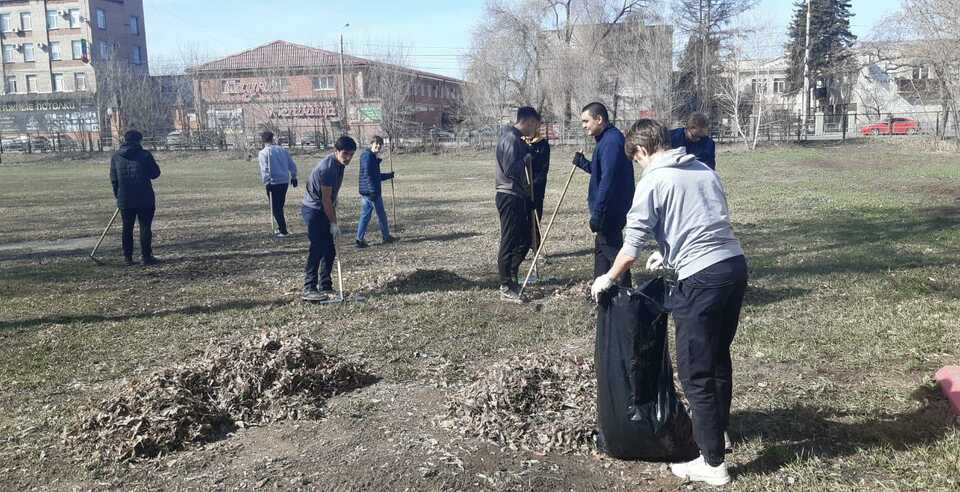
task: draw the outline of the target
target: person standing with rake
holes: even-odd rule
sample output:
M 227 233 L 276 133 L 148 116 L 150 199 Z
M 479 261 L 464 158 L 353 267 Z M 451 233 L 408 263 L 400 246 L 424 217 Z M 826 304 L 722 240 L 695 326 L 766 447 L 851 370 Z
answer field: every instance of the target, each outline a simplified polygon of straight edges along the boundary
M 264 131 L 261 136 L 264 147 L 258 154 L 259 167 L 262 181 L 265 186 L 267 195 L 271 205 L 273 218 L 277 226 L 274 237 L 285 238 L 289 234 L 284 213 L 284 207 L 289 185 L 298 187 L 297 174 L 297 168 L 288 151 L 282 147 L 274 144 L 274 134 L 270 131 Z
M 122 220 L 122 248 L 126 266 L 134 265 L 133 254 L 133 230 L 135 223 L 139 223 L 140 233 L 141 259 L 144 265 L 154 265 L 159 261 L 153 256 L 152 241 L 152 224 L 156 208 L 156 197 L 151 182 L 160 176 L 161 172 L 152 154 L 141 146 L 143 136 L 139 131 L 131 130 L 124 134 L 123 143 L 111 159 L 110 176 L 113 191 Z
M 340 235 L 337 213 L 337 199 L 342 184 L 345 168 L 351 161 L 357 149 L 357 143 L 349 136 L 341 136 L 335 143 L 335 152 L 322 159 L 310 173 L 303 199 L 302 213 L 310 243 L 305 272 L 304 286 L 302 300 L 311 302 L 328 300 L 334 293 L 332 279 L 332 272 L 336 256 L 336 237 Z
M 501 233 L 498 260 L 501 300 L 512 302 L 522 302 L 518 280 L 519 268 L 531 246 L 531 235 L 533 203 L 527 175 L 527 166 L 532 160 L 528 145 L 523 141 L 523 137 L 533 137 L 540 123 L 540 115 L 533 107 L 522 107 L 517 110 L 515 125 L 503 127 L 496 151 L 496 203 L 500 218 Z

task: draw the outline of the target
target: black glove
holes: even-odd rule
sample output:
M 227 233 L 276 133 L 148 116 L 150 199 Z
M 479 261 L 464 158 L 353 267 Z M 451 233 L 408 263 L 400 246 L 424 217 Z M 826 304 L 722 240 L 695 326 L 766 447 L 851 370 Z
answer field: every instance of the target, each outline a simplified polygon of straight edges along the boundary
M 296 178 L 292 178 L 291 180 L 291 184 L 294 188 L 298 187 L 298 181 Z
M 589 225 L 591 232 L 596 233 L 600 233 L 602 230 L 602 220 L 597 217 L 591 216 L 589 221 Z
M 572 160 L 572 164 L 574 165 L 578 165 L 582 162 L 580 161 L 585 158 L 582 152 L 577 151 L 574 155 Z

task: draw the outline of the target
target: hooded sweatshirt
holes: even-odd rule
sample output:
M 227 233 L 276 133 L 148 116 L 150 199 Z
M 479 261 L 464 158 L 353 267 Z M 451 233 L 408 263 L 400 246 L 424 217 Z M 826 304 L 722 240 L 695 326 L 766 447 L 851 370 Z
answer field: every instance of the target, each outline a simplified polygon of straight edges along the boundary
M 718 262 L 745 254 L 733 233 L 724 188 L 717 174 L 682 148 L 666 151 L 660 155 L 645 169 L 637 187 L 624 231 L 624 245 L 620 252 L 634 258 L 638 257 L 645 241 L 651 238 L 656 239 L 667 266 L 677 271 L 678 279 L 682 280 Z
M 259 152 L 258 156 L 261 178 L 264 185 L 276 185 L 289 183 L 291 179 L 297 179 L 297 168 L 288 151 L 280 146 L 271 144 L 266 146 Z
M 110 176 L 114 194 L 117 201 L 117 207 L 123 209 L 150 209 L 155 208 L 155 196 L 151 181 L 159 177 L 161 173 L 159 168 L 151 153 L 143 149 L 140 144 L 123 144 L 111 158 Z

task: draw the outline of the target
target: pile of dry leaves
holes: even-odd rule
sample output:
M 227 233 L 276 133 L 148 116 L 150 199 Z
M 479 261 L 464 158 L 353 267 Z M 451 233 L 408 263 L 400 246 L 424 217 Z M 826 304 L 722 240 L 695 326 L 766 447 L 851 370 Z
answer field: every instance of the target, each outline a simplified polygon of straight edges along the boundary
M 596 417 L 596 381 L 592 358 L 566 353 L 542 353 L 514 357 L 479 372 L 471 383 L 454 393 L 448 405 L 448 418 L 441 422 L 442 426 L 491 440 L 514 449 L 521 449 L 544 453 L 552 451 L 567 453 L 589 450 L 593 447 Z
M 65 429 L 65 439 L 76 447 L 79 457 L 97 462 L 124 461 L 145 457 L 153 457 L 181 449 L 192 443 L 210 442 L 237 428 L 259 423 L 288 419 L 315 419 L 321 417 L 326 398 L 369 384 L 375 379 L 361 365 L 330 355 L 316 342 L 308 338 L 284 333 L 265 333 L 233 345 L 215 345 L 194 362 L 155 373 L 144 379 L 127 382 L 116 394 L 98 403 L 95 410 L 80 416 L 76 422 Z

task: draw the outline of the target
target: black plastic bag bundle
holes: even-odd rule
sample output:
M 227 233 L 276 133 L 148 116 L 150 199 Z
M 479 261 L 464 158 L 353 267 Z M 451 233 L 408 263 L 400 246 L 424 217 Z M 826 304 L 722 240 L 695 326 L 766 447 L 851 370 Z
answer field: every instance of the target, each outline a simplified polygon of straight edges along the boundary
M 673 372 L 667 339 L 667 313 L 663 305 L 665 294 L 664 280 L 658 278 L 649 281 L 637 289 L 614 289 L 600 299 L 595 354 L 597 379 L 598 449 L 614 458 L 653 461 L 687 461 L 700 454 L 692 436 L 691 420 L 682 402 L 678 399 L 673 381 Z

